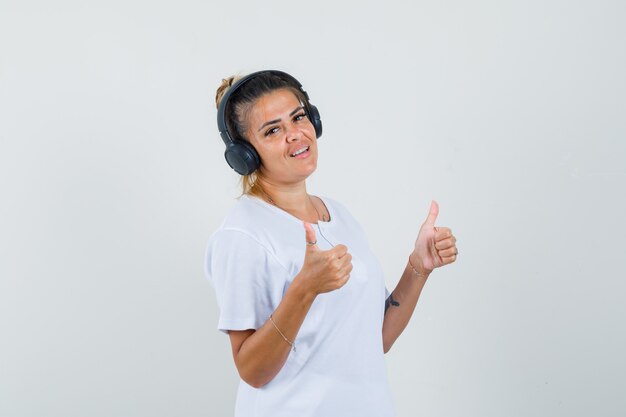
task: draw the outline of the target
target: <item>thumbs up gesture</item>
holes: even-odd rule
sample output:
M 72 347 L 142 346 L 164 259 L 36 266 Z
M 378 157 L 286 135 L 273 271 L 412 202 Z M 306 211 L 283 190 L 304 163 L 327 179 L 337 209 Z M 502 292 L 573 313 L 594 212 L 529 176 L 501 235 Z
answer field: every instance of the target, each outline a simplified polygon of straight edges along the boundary
M 435 227 L 435 222 L 439 212 L 439 207 L 436 201 L 432 200 L 430 211 L 427 218 L 420 228 L 413 252 L 410 256 L 409 260 L 416 271 L 424 276 L 428 276 L 434 269 L 451 263 L 456 260 L 458 253 L 456 245 L 456 238 L 452 233 L 450 228 L 444 227 Z
M 326 251 L 319 249 L 314 228 L 308 223 L 304 222 L 306 247 L 305 257 L 302 269 L 298 275 L 307 288 L 316 295 L 336 290 L 346 284 L 349 279 L 352 268 L 352 256 L 345 245 L 339 244 L 333 248 Z

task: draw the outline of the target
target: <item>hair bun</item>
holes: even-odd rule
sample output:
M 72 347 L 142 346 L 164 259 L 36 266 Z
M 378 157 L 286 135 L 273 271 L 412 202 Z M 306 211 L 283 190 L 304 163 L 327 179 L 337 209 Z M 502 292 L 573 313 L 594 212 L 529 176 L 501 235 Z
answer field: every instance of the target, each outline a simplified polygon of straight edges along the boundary
M 215 100 L 216 102 L 216 108 L 219 108 L 219 105 L 222 98 L 226 91 L 231 87 L 233 83 L 241 77 L 237 76 L 229 76 L 231 77 L 224 78 L 218 88 L 217 88 Z

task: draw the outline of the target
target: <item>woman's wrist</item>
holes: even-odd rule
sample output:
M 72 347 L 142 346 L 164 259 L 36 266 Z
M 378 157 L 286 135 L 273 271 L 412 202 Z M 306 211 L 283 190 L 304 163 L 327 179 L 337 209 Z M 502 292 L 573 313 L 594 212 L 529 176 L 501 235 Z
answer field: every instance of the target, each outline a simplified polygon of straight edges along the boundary
M 308 281 L 303 277 L 298 274 L 292 281 L 289 288 L 294 294 L 296 298 L 305 302 L 312 304 L 318 294 L 307 284 Z
M 429 276 L 432 271 L 424 269 L 422 263 L 420 259 L 414 254 L 416 253 L 411 253 L 408 258 L 408 266 L 414 276 L 425 279 Z

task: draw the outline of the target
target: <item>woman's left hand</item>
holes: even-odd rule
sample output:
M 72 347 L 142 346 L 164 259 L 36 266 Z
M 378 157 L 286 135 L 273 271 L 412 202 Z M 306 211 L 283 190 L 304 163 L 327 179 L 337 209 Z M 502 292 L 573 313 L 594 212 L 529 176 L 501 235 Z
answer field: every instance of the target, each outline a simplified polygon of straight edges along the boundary
M 434 269 L 451 263 L 455 261 L 457 257 L 458 251 L 456 247 L 456 238 L 452 233 L 450 228 L 444 227 L 435 227 L 435 222 L 438 215 L 439 209 L 437 202 L 433 200 L 431 204 L 429 215 L 421 227 L 415 242 L 415 247 L 413 252 L 409 258 L 412 265 L 418 272 L 424 276 L 428 276 Z

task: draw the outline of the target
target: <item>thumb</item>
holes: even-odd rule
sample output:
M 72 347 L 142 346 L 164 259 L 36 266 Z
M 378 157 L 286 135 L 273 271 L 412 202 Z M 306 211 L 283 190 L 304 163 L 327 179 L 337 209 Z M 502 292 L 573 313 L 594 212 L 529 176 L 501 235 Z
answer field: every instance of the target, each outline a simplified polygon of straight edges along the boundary
M 426 226 L 434 226 L 437 217 L 439 212 L 439 208 L 438 203 L 434 200 L 432 200 L 429 213 L 428 216 L 423 225 Z
M 305 230 L 305 234 L 306 248 L 308 250 L 313 248 L 317 249 L 317 245 L 315 244 L 310 244 L 313 242 L 317 243 L 316 235 L 312 225 L 306 222 L 303 222 Z

